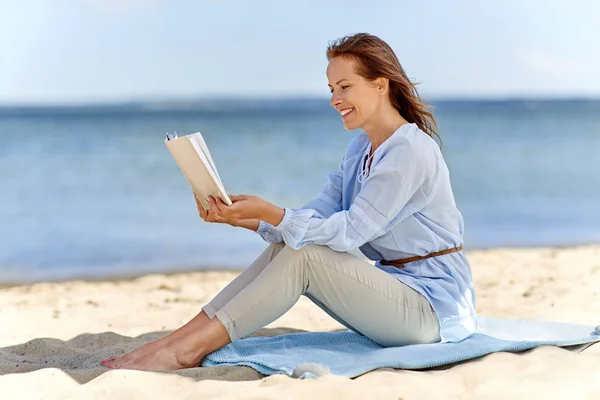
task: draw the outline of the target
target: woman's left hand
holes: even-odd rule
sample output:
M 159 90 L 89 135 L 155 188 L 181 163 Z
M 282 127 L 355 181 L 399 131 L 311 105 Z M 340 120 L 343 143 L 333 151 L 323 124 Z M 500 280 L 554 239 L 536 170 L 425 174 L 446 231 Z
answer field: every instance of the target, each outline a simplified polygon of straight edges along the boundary
M 242 220 L 247 219 L 256 219 L 269 222 L 277 220 L 275 225 L 278 224 L 283 216 L 284 210 L 256 196 L 248 195 L 230 195 L 233 204 L 229 207 L 219 198 L 215 199 L 211 197 L 209 200 L 212 206 L 216 206 L 223 217 L 230 219 Z

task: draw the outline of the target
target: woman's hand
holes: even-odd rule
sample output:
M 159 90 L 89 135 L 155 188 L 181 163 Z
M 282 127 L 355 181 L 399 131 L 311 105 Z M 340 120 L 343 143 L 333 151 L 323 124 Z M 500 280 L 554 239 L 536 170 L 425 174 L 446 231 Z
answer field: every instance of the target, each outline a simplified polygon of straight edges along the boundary
M 230 195 L 233 204 L 229 207 L 220 199 L 209 198 L 210 206 L 218 208 L 215 215 L 226 220 L 260 220 L 265 221 L 275 226 L 279 224 L 284 215 L 284 210 L 256 196 L 246 195 Z
M 233 219 L 260 219 L 264 211 L 267 207 L 269 203 L 256 196 L 244 195 L 239 195 L 235 196 L 229 195 L 230 198 L 233 204 L 229 207 L 219 198 L 215 199 L 210 197 L 211 206 L 216 205 L 222 217 Z
M 212 196 L 208 200 L 211 210 L 205 210 L 196 194 L 194 192 L 194 198 L 196 202 L 198 211 L 200 216 L 204 221 L 214 223 L 225 223 L 233 225 L 231 221 L 223 216 L 219 210 L 214 204 L 214 198 L 211 203 Z

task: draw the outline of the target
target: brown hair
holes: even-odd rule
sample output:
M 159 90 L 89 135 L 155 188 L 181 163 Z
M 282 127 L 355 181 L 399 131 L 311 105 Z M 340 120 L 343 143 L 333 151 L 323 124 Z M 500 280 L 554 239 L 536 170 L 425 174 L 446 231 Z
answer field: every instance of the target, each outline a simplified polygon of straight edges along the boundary
M 419 128 L 432 137 L 435 136 L 441 139 L 437 131 L 438 127 L 433 114 L 429 111 L 432 107 L 422 101 L 416 89 L 417 84 L 410 81 L 401 66 L 396 55 L 391 47 L 381 39 L 367 33 L 358 33 L 353 35 L 345 36 L 334 41 L 329 44 L 326 52 L 327 60 L 337 57 L 346 57 L 357 61 L 357 74 L 370 81 L 383 77 L 389 79 L 389 94 L 391 103 L 408 122 L 416 124 Z

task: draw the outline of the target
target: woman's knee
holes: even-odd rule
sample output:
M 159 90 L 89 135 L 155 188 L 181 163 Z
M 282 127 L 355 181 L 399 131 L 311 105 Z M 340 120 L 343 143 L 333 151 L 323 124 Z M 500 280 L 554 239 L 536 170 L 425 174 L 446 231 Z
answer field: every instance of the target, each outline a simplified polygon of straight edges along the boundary
M 281 250 L 286 256 L 288 260 L 288 265 L 294 265 L 309 268 L 314 265 L 319 265 L 327 262 L 329 258 L 327 252 L 334 252 L 329 247 L 321 245 L 313 244 L 312 243 L 306 245 L 299 249 L 294 249 L 288 246 L 286 246 Z
M 323 250 L 323 246 L 312 244 L 308 244 L 299 249 L 294 249 L 288 246 L 285 246 L 281 249 L 279 257 L 280 265 L 286 268 L 295 268 L 304 269 L 311 266 L 312 262 L 318 259 L 319 255 Z
M 310 243 L 297 250 L 290 249 L 295 252 L 295 256 L 300 258 L 314 260 L 321 260 L 326 254 L 330 252 L 335 252 L 327 246 L 323 245 L 313 244 L 315 243 Z

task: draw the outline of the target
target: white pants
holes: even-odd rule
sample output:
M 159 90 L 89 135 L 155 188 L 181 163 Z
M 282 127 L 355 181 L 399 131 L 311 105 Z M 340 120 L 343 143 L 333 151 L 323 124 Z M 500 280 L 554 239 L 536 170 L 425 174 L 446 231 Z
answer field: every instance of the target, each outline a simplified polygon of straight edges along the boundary
M 436 315 L 426 298 L 391 275 L 377 268 L 365 260 L 345 252 L 337 252 L 326 246 L 310 244 L 297 251 L 282 244 L 272 244 L 257 258 L 253 264 L 230 283 L 209 303 L 203 309 L 211 320 L 215 315 L 226 329 L 232 341 L 245 337 L 274 321 L 291 308 L 302 294 L 306 296 L 336 320 L 348 328 L 367 337 L 383 346 L 398 346 L 410 344 L 440 342 L 439 323 Z

